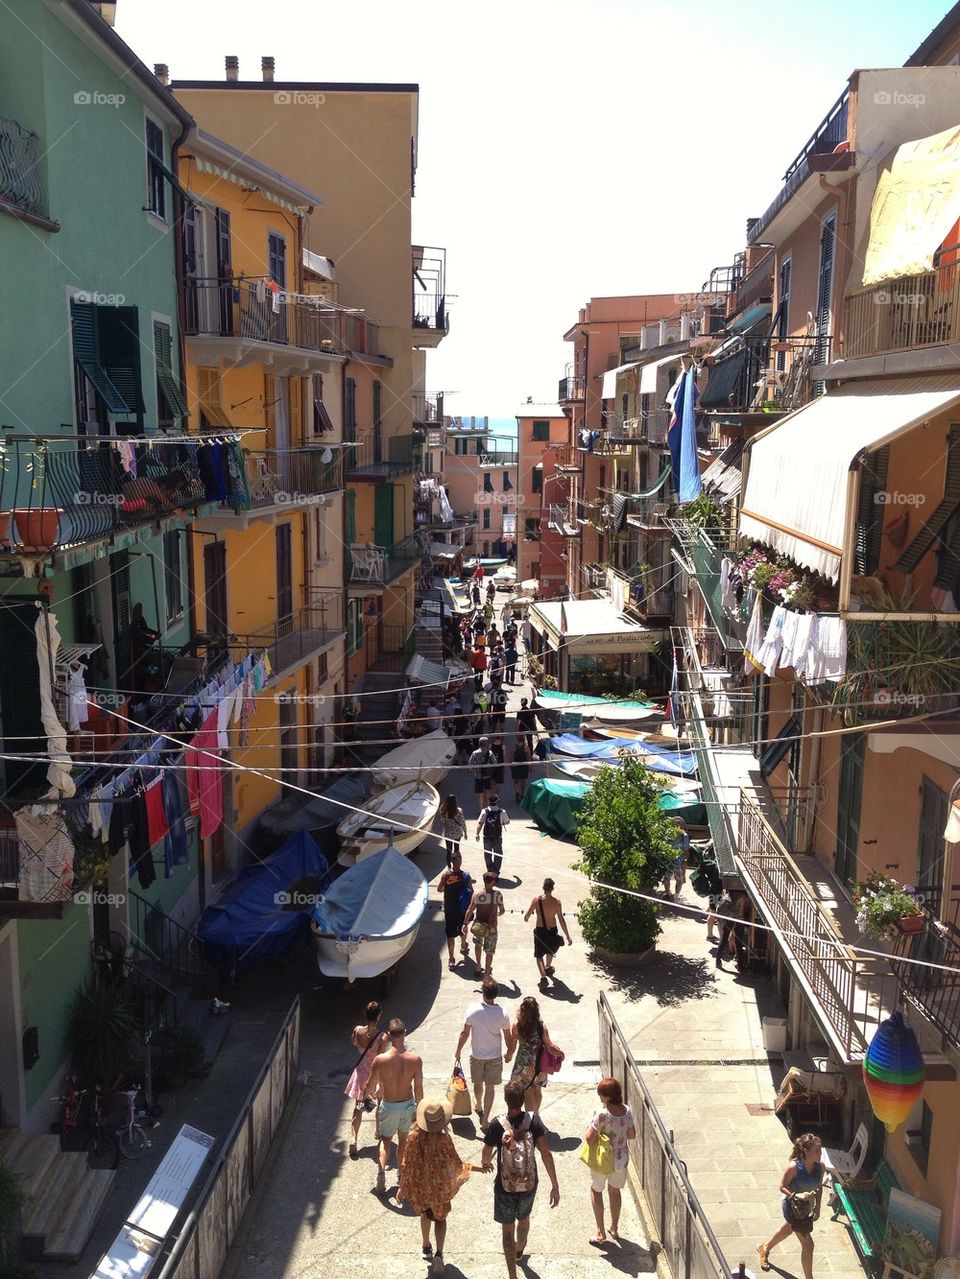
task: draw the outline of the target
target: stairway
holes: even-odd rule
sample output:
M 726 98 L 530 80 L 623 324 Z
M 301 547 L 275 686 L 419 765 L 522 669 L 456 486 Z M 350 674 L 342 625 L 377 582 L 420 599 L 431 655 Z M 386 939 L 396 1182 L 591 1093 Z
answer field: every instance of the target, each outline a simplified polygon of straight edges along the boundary
M 405 685 L 405 677 L 402 671 L 388 670 L 367 670 L 363 677 L 363 696 L 360 700 L 361 713 L 358 725 L 362 747 L 369 763 L 377 759 L 390 747 L 382 743 L 394 736 L 395 723 L 401 704 L 401 695 L 397 690 Z
M 61 1151 L 59 1136 L 49 1134 L 25 1137 L 16 1129 L 7 1129 L 0 1136 L 0 1156 L 13 1170 L 26 1197 L 21 1219 L 24 1250 L 29 1259 L 75 1262 L 83 1252 L 96 1224 L 114 1181 L 115 1171 L 87 1169 L 86 1153 Z

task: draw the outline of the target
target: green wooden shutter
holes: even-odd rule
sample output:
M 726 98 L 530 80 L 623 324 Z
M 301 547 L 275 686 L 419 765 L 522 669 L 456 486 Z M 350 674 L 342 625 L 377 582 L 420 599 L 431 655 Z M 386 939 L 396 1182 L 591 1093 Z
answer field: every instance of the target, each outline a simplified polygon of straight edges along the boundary
M 356 491 L 348 489 L 346 493 L 346 524 L 347 542 L 348 546 L 356 544 Z
M 72 302 L 71 307 L 71 320 L 74 360 L 90 381 L 109 412 L 116 414 L 128 414 L 133 412 L 123 394 L 102 364 L 98 330 L 98 308 L 92 304 Z
M 855 551 L 855 568 L 858 575 L 871 576 L 878 571 L 884 520 L 887 510 L 886 505 L 875 499 L 886 489 L 890 451 L 889 446 L 885 446 L 868 455 L 861 468 Z
M 172 336 L 170 326 L 160 321 L 154 321 L 154 343 L 157 379 L 172 415 L 183 417 L 187 415 L 188 410 L 177 381 L 173 373 L 172 350 Z
M 120 391 L 127 407 L 120 411 L 143 418 L 144 406 L 142 391 L 138 312 L 136 307 L 100 307 L 97 315 L 100 362 L 107 372 L 111 381 Z

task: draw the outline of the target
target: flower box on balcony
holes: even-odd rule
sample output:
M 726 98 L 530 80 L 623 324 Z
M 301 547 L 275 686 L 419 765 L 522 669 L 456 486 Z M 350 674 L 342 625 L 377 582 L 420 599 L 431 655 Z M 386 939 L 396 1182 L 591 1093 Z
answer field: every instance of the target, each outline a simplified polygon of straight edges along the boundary
M 894 941 L 898 933 L 922 931 L 925 921 L 925 916 L 912 891 L 891 877 L 873 873 L 864 881 L 856 883 L 852 896 L 858 927 L 866 935 L 877 940 Z
M 39 508 L 15 508 L 13 512 L 19 540 L 24 551 L 49 551 L 60 542 L 60 520 L 64 512 L 58 508 Z
M 897 921 L 896 925 L 899 932 L 903 934 L 916 934 L 923 931 L 925 923 L 925 916 L 922 914 L 909 914 L 900 917 Z

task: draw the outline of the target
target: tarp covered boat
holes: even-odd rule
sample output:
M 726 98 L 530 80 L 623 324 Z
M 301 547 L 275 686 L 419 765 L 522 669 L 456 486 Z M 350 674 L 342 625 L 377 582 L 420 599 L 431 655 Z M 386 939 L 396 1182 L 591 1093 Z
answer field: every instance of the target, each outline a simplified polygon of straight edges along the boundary
M 324 975 L 350 979 L 376 977 L 395 965 L 410 948 L 416 939 L 428 899 L 428 883 L 422 872 L 392 845 L 347 870 L 333 883 L 316 904 L 310 925 L 320 970 Z
M 589 740 L 575 734 L 568 733 L 552 737 L 548 741 L 549 748 L 553 753 L 567 756 L 572 758 L 615 761 L 625 756 L 635 756 L 654 772 L 662 772 L 684 777 L 694 776 L 698 770 L 694 754 L 631 739 Z
M 407 782 L 421 780 L 437 785 L 447 775 L 456 755 L 456 745 L 444 731 L 439 729 L 403 742 L 379 758 L 373 766 L 372 775 L 376 786 L 384 788 L 394 787 Z
M 329 882 L 328 862 L 308 832 L 301 831 L 288 839 L 275 853 L 241 871 L 235 882 L 226 889 L 215 905 L 205 908 L 196 930 L 204 945 L 204 957 L 217 968 L 234 972 L 242 971 L 284 954 L 308 931 L 308 921 L 317 897 Z
M 591 788 L 590 783 L 576 780 L 563 780 L 547 777 L 531 783 L 521 801 L 524 809 L 543 831 L 560 839 L 574 831 L 587 795 Z M 689 827 L 706 824 L 706 809 L 701 801 L 666 790 L 657 803 L 672 816 L 683 818 Z

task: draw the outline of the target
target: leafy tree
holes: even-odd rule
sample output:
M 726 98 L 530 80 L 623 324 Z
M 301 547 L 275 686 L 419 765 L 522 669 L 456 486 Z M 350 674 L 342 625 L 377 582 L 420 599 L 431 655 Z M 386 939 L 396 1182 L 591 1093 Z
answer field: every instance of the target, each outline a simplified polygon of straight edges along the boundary
M 588 792 L 575 833 L 582 855 L 576 868 L 609 888 L 591 887 L 589 898 L 581 904 L 579 915 L 582 934 L 589 944 L 620 952 L 639 952 L 651 945 L 661 931 L 656 904 L 614 891 L 618 887 L 646 893 L 659 886 L 677 854 L 675 823 L 657 804 L 662 791 L 647 768 L 637 760 L 628 758 L 621 766 L 602 770 Z

